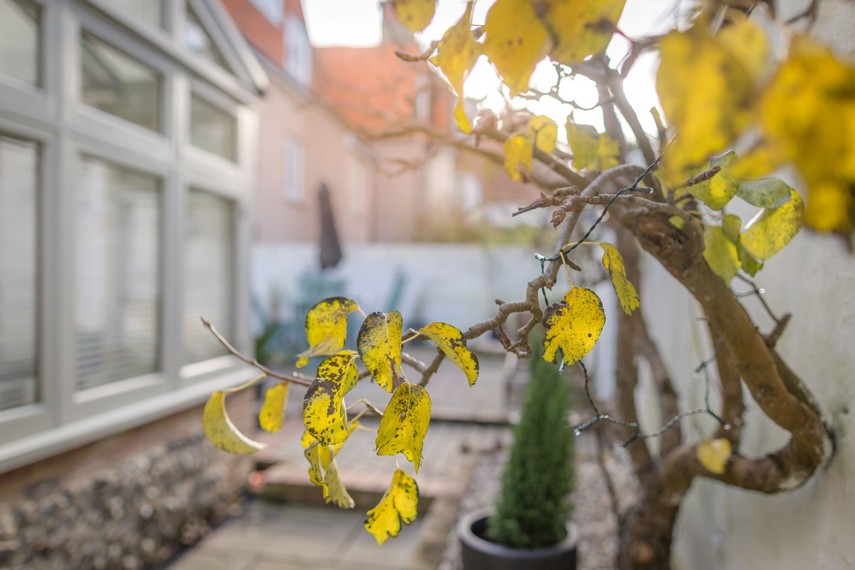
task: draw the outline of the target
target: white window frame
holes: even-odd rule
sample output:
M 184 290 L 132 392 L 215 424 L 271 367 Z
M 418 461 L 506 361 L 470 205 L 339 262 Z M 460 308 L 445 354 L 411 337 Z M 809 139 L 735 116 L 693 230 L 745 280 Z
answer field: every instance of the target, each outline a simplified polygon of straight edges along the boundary
M 120 432 L 201 403 L 212 391 L 234 385 L 253 374 L 233 356 L 219 357 L 189 366 L 181 365 L 182 268 L 183 207 L 190 187 L 199 187 L 234 200 L 235 232 L 234 299 L 248 299 L 250 223 L 247 214 L 256 177 L 253 156 L 258 122 L 255 112 L 245 104 L 255 102 L 254 95 L 195 65 L 194 58 L 180 51 L 179 42 L 163 42 L 156 31 L 130 29 L 122 19 L 100 8 L 101 0 L 70 0 L 36 1 L 43 9 L 40 31 L 43 83 L 38 89 L 0 80 L 0 132 L 39 143 L 39 224 L 38 379 L 39 402 L 0 412 L 0 473 Z M 76 184 L 79 161 L 84 154 L 158 177 L 161 190 L 161 239 L 159 369 L 156 373 L 130 378 L 80 392 L 75 391 L 76 362 L 74 253 Z M 156 133 L 82 104 L 79 100 L 79 40 L 82 28 L 160 72 L 163 77 L 162 133 Z M 228 102 L 238 119 L 238 162 L 232 162 L 192 148 L 186 135 L 190 90 L 199 88 L 204 82 L 214 97 Z M 233 343 L 242 351 L 251 350 L 246 303 L 235 303 Z
M 283 174 L 283 195 L 286 202 L 293 204 L 300 204 L 304 203 L 306 199 L 305 170 L 305 151 L 303 143 L 298 137 L 290 136 L 285 139 L 283 151 L 283 163 L 284 167 Z
M 304 21 L 295 14 L 288 14 L 285 19 L 284 39 L 283 46 L 285 51 L 284 64 L 285 70 L 303 86 L 310 87 L 312 80 L 312 48 Z

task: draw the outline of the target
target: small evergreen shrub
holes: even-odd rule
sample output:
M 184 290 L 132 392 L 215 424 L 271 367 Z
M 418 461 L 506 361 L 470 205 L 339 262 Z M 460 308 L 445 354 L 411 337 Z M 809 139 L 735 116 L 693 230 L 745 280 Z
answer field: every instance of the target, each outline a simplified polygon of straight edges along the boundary
M 526 393 L 520 420 L 514 431 L 514 438 L 509 457 L 503 473 L 501 490 L 495 514 L 488 521 L 488 536 L 494 541 L 512 548 L 531 549 L 553 546 L 566 536 L 565 524 L 572 509 L 568 495 L 572 489 L 573 471 L 573 433 L 568 421 L 570 393 L 567 378 L 560 376 L 556 365 L 543 360 L 541 343 L 535 343 L 530 365 L 531 377 Z

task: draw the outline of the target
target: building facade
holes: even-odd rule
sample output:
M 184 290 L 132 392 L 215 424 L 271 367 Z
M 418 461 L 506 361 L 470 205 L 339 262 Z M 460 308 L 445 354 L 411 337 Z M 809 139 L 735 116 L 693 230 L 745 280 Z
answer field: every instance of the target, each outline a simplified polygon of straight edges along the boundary
M 198 321 L 204 315 L 241 348 L 249 347 L 247 293 L 251 198 L 257 177 L 258 101 L 269 79 L 220 3 L 195 0 L 0 0 L 0 567 L 141 567 L 164 557 L 189 521 L 202 521 L 223 505 L 240 483 L 248 464 L 229 460 L 202 441 L 198 407 L 212 391 L 244 380 L 249 372 L 223 350 Z M 209 466 L 218 478 L 199 476 Z

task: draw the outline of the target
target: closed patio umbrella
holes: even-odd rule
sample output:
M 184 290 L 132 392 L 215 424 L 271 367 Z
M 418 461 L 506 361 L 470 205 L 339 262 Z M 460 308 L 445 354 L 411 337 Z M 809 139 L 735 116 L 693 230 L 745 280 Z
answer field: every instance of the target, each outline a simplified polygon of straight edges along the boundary
M 334 214 L 331 201 L 330 192 L 327 186 L 322 182 L 319 189 L 318 194 L 320 218 L 320 248 L 319 253 L 321 270 L 329 269 L 336 267 L 342 258 L 342 252 L 336 228 Z

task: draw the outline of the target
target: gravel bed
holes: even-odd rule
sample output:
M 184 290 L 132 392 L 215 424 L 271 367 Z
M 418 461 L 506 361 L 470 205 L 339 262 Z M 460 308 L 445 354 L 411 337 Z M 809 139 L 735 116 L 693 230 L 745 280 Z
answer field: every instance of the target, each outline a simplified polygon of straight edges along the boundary
M 580 532 L 578 570 L 608 570 L 613 569 L 617 545 L 617 525 L 612 506 L 612 500 L 605 484 L 602 469 L 597 460 L 597 436 L 591 431 L 576 438 L 576 488 L 572 496 L 574 507 L 572 519 L 576 524 Z M 477 509 L 492 506 L 499 491 L 502 468 L 507 455 L 507 450 L 482 452 L 478 465 L 474 469 L 467 491 L 460 504 L 460 516 Z M 603 456 L 603 462 L 613 483 L 621 513 L 630 505 L 636 492 L 636 484 L 631 472 L 631 464 L 625 449 L 607 443 Z M 461 570 L 459 542 L 455 528 L 451 528 L 439 570 Z

